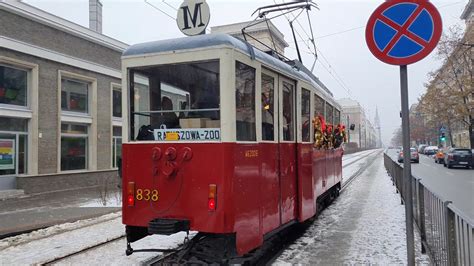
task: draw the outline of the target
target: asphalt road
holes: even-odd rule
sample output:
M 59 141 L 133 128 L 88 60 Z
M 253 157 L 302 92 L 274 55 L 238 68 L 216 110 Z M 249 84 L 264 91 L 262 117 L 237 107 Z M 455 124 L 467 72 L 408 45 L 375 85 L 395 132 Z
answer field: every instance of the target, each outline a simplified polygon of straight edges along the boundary
M 440 164 L 436 164 L 433 158 L 420 154 L 420 162 L 417 164 L 412 162 L 412 175 L 421 179 L 422 184 L 431 191 L 440 197 L 444 201 L 449 200 L 453 202 L 452 204 L 457 208 L 472 221 L 474 221 L 474 169 L 456 168 L 449 169 Z M 396 160 L 396 150 L 388 150 L 389 155 Z

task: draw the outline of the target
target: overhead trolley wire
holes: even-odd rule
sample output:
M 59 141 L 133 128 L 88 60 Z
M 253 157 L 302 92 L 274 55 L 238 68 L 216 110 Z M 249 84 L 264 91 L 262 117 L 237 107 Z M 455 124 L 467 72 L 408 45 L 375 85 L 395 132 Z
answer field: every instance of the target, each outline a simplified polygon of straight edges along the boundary
M 353 97 L 351 90 L 348 87 L 336 70 L 329 61 L 324 55 L 321 50 L 317 48 L 314 41 L 314 37 L 312 29 L 311 21 L 309 15 L 307 11 L 308 21 L 310 25 L 311 33 L 311 37 L 307 32 L 298 20 L 298 16 L 291 14 L 297 23 L 303 31 L 309 40 L 305 40 L 297 30 L 295 30 L 298 35 L 303 43 L 305 44 L 307 48 L 311 51 L 311 48 L 308 42 L 311 41 L 315 50 L 315 51 L 310 53 L 317 58 L 317 56 L 319 53 L 328 66 L 327 67 L 323 64 L 321 60 L 317 60 L 320 64 L 333 78 L 348 94 L 351 97 Z M 291 23 L 290 19 L 285 15 L 286 19 Z M 282 0 L 283 4 L 286 1 Z M 275 3 L 276 5 L 276 0 L 273 0 Z M 303 51 L 307 53 L 309 51 Z M 312 67 L 314 69 L 314 63 Z
M 144 0 L 144 2 L 152 7 L 156 10 L 165 15 L 174 21 L 176 21 L 176 17 L 174 17 L 165 11 L 159 8 L 155 5 L 149 2 L 149 0 Z M 178 11 L 178 9 L 170 4 L 165 1 L 167 0 L 162 0 L 162 2 L 168 6 L 176 11 Z M 206 28 L 206 31 L 209 32 L 210 32 L 210 29 Z
M 143 1 L 152 7 L 156 10 L 160 12 L 168 17 L 174 21 L 175 21 L 176 18 L 170 15 L 166 12 L 156 6 L 149 2 L 147 1 L 149 0 L 145 0 Z

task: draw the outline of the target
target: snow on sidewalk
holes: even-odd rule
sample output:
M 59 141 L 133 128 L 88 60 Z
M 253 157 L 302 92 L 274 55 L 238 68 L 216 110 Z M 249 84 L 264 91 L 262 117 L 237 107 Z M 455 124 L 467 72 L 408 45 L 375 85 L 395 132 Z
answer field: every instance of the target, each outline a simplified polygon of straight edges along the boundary
M 372 165 L 357 178 L 340 196 L 334 203 L 323 212 L 303 236 L 285 250 L 275 262 L 275 264 L 285 264 L 330 265 L 353 264 L 375 264 L 379 265 L 400 264 L 406 264 L 406 248 L 405 215 L 404 205 L 400 205 L 400 195 L 396 193 L 394 188 L 384 168 L 382 156 L 378 156 Z M 416 264 L 429 264 L 428 256 L 422 255 L 419 235 L 415 231 L 416 259 Z

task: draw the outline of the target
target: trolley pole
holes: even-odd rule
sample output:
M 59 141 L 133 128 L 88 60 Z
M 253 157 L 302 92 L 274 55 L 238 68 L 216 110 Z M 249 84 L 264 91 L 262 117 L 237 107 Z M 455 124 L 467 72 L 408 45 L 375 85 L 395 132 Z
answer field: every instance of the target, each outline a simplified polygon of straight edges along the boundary
M 404 196 L 405 203 L 406 223 L 407 254 L 407 264 L 411 266 L 415 266 L 414 249 L 414 239 L 413 216 L 413 212 L 411 172 L 411 163 L 410 140 L 410 133 L 408 99 L 408 88 L 407 65 L 401 65 L 400 68 L 401 96 L 402 122 L 403 146 L 403 178 L 406 192 Z

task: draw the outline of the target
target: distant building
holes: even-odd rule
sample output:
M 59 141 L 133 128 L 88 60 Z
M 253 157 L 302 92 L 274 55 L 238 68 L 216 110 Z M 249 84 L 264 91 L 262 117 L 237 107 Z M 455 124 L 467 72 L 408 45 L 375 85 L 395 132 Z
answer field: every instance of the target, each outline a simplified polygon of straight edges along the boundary
M 366 115 L 365 111 L 358 101 L 356 101 L 349 98 L 343 98 L 336 101 L 340 104 L 342 109 L 341 118 L 342 123 L 346 124 L 348 129 L 352 123 L 355 125 L 354 130 L 348 130 L 349 136 L 348 142 L 356 144 L 358 148 L 364 149 L 369 148 L 373 148 L 377 147 L 377 143 L 379 142 L 379 138 L 375 128 L 370 121 Z
M 8 154 L 0 157 L 0 190 L 20 188 L 28 192 L 37 192 L 57 190 L 68 188 L 94 186 L 102 180 L 117 176 L 116 160 L 120 153 L 121 133 L 121 56 L 126 44 L 101 34 L 101 3 L 97 0 L 90 0 L 92 30 L 50 14 L 20 1 L 0 1 L 0 74 L 0 144 L 2 152 Z

